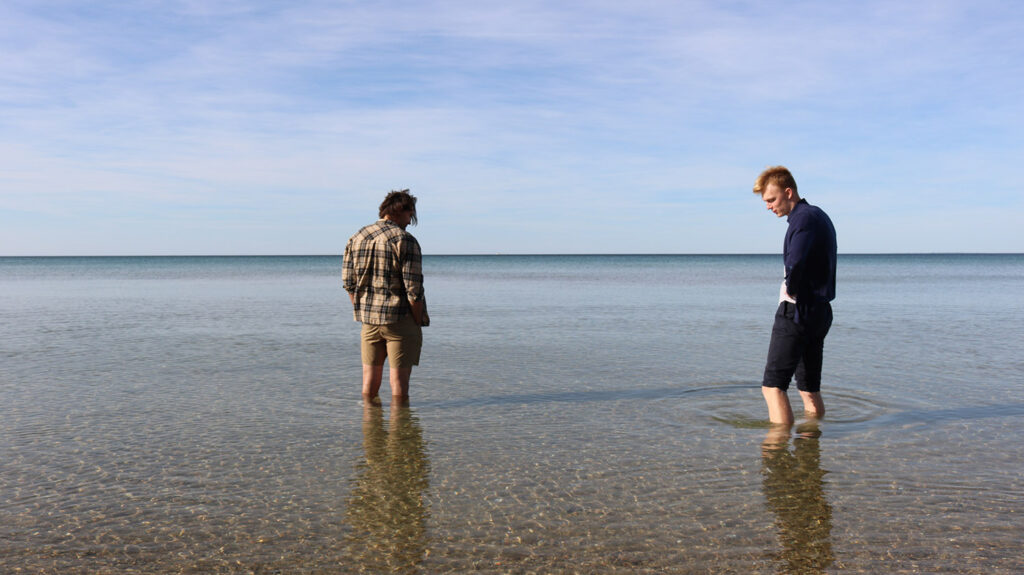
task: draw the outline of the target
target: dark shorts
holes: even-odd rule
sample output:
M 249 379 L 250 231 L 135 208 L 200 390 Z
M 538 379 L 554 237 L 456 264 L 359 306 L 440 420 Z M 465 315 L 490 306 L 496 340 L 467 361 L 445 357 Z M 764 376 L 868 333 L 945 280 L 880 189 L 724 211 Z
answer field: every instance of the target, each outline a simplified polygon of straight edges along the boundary
M 775 317 L 762 386 L 787 390 L 795 374 L 797 387 L 800 391 L 813 392 L 820 392 L 824 340 L 832 324 L 832 312 L 830 304 L 822 303 L 815 309 L 801 315 L 801 323 L 797 324 L 794 319 L 796 309 L 794 304 L 781 301 Z

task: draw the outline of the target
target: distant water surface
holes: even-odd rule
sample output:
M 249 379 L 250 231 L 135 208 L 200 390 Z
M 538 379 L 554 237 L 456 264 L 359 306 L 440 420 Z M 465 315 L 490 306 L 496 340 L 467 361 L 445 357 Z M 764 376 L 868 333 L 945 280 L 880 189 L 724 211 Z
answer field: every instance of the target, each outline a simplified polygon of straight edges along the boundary
M 430 313 L 422 364 L 414 370 L 411 407 L 366 408 L 359 400 L 358 326 L 340 282 L 340 257 L 0 258 L 0 572 L 57 573 L 829 573 L 1024 573 L 1018 548 L 1024 500 L 1021 438 L 1024 434 L 1024 255 L 841 255 L 834 327 L 826 342 L 824 388 L 828 414 L 820 424 L 801 420 L 792 434 L 772 433 L 758 387 L 782 270 L 780 256 L 426 256 L 424 265 Z

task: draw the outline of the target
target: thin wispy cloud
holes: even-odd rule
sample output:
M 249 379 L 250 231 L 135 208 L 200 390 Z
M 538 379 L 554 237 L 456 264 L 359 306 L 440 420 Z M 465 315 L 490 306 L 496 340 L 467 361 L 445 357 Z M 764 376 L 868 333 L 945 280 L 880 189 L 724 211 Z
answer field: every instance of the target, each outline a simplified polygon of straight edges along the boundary
M 841 245 L 851 251 L 1000 251 L 1024 251 L 1024 235 L 1013 230 L 994 238 L 985 220 L 1024 215 L 1015 167 L 1022 157 L 1024 7 L 1012 2 L 840 2 L 732 3 L 710 2 L 401 2 L 382 4 L 319 2 L 12 2 L 0 9 L 0 254 L 127 253 L 334 253 L 391 187 L 411 187 L 422 199 L 420 237 L 427 253 L 550 251 L 552 245 L 576 251 L 774 252 L 780 229 L 750 193 L 750 181 L 767 164 L 785 163 L 793 167 L 804 194 L 850 225 Z M 963 235 L 926 223 L 958 220 L 965 192 L 975 209 Z M 880 231 L 867 224 L 884 205 L 889 226 Z M 115 222 L 124 233 L 98 233 Z

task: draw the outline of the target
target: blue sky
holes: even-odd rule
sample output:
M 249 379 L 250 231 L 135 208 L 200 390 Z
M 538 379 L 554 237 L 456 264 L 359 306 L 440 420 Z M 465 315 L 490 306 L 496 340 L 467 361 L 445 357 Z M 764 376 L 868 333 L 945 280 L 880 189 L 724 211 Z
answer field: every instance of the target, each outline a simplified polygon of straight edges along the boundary
M 397 2 L 180 0 L 88 1 L 0 0 L 0 255 L 337 254 L 354 230 L 376 219 L 376 207 L 389 189 L 408 187 L 419 197 L 420 226 L 411 229 L 427 253 L 772 253 L 780 250 L 785 224 L 766 211 L 751 190 L 754 177 L 767 165 L 784 164 L 792 168 L 803 196 L 827 210 L 837 226 L 841 252 L 1024 252 L 1024 2 L 962 1 L 564 1 L 468 0 Z

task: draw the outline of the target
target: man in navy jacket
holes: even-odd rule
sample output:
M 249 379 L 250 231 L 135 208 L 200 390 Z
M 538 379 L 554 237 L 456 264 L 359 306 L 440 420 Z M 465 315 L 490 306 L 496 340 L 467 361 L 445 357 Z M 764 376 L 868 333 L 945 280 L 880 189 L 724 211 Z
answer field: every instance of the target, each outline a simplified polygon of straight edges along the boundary
M 767 169 L 758 176 L 753 191 L 761 195 L 768 209 L 779 217 L 787 216 L 788 224 L 783 251 L 785 274 L 780 290 L 780 303 L 775 317 L 762 386 L 772 423 L 792 424 L 794 419 L 787 393 L 791 378 L 795 377 L 807 415 L 814 417 L 822 417 L 825 410 L 820 391 L 824 339 L 832 323 L 831 302 L 835 297 L 837 247 L 835 229 L 827 214 L 799 197 L 795 180 L 789 170 L 780 165 Z

